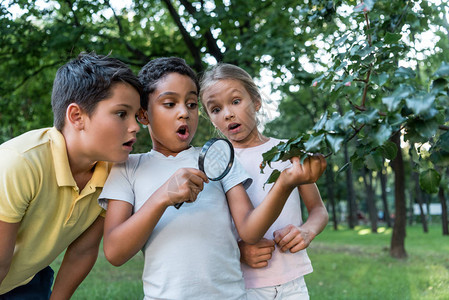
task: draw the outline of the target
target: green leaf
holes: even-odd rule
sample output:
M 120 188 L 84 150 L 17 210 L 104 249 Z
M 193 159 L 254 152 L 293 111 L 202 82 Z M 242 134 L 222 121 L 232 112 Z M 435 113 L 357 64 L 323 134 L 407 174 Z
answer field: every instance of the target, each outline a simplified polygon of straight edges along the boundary
M 375 151 L 371 153 L 365 157 L 365 165 L 366 165 L 368 169 L 372 170 L 377 171 L 381 170 L 383 165 L 383 158 L 381 154 Z
M 336 120 L 336 124 L 340 130 L 346 131 L 350 126 L 353 123 L 355 115 L 354 111 L 351 110 L 351 111 L 346 112 L 344 115 Z
M 427 121 L 417 120 L 417 121 L 410 124 L 410 126 L 414 125 L 414 129 L 421 137 L 429 139 L 435 135 L 439 127 L 439 123 L 434 120 L 435 119 L 431 120 L 425 120 Z
M 350 165 L 349 161 L 348 163 L 347 163 L 340 168 L 337 172 L 338 173 L 340 173 L 346 170 Z
M 393 111 L 397 110 L 401 100 L 407 97 L 415 91 L 415 89 L 409 85 L 401 84 L 395 90 L 390 96 L 384 97 L 382 99 L 382 103 L 386 105 L 389 111 Z
M 399 33 L 393 33 L 387 32 L 384 38 L 384 43 L 387 44 L 391 44 L 396 43 L 401 39 L 402 35 Z
M 392 127 L 387 124 L 382 124 L 376 128 L 370 134 L 370 136 L 373 140 L 375 144 L 375 146 L 377 146 L 381 145 L 389 139 L 392 133 Z
M 445 62 L 443 62 L 441 66 L 439 68 L 433 75 L 433 77 L 449 77 L 449 63 Z
M 428 169 L 428 170 L 421 172 L 419 176 L 419 183 L 422 189 L 428 193 L 430 194 L 438 192 L 439 186 L 441 180 L 441 176 L 436 170 L 432 169 Z
M 334 45 L 336 46 L 340 46 L 340 45 L 345 43 L 348 38 L 348 37 L 347 33 L 346 35 L 343 35 L 342 37 L 335 41 Z
M 318 131 L 322 129 L 323 129 L 324 126 L 327 120 L 327 117 L 328 113 L 326 110 L 325 112 L 319 121 L 320 122 L 317 122 L 313 128 L 314 131 Z
M 398 149 L 397 148 L 396 144 L 390 141 L 386 141 L 383 145 L 378 148 L 378 149 L 382 156 L 389 160 L 393 160 L 396 157 Z
M 412 110 L 414 114 L 419 115 L 423 114 L 429 110 L 432 106 L 434 102 L 436 96 L 429 93 L 422 92 L 410 98 L 406 98 L 406 104 L 408 108 Z
M 326 140 L 327 140 L 331 148 L 333 153 L 337 153 L 341 148 L 341 146 L 344 140 L 344 137 L 330 134 L 327 134 L 326 136 Z
M 398 77 L 404 78 L 405 79 L 414 78 L 416 75 L 416 73 L 410 68 L 399 67 L 395 72 L 395 76 Z
M 379 86 L 383 86 L 387 81 L 389 77 L 389 75 L 385 72 L 378 75 L 376 74 L 370 77 L 371 82 Z
M 438 93 L 443 92 L 443 95 L 445 95 L 444 91 L 446 88 L 446 87 L 448 84 L 447 80 L 446 80 L 442 78 L 438 78 L 432 82 L 431 89 L 431 93 L 435 95 L 440 94 Z
M 392 111 L 391 112 L 395 111 L 398 107 L 400 103 L 401 99 L 402 98 L 397 98 L 393 96 L 382 97 L 382 103 L 387 106 L 388 111 Z
M 265 182 L 263 186 L 264 188 L 266 183 L 267 184 L 274 183 L 279 177 L 281 173 L 279 170 L 275 169 L 276 170 L 273 170 L 266 182 Z
M 379 118 L 379 114 L 377 109 L 370 109 L 368 110 L 363 112 L 357 115 L 356 116 L 355 118 L 357 123 L 362 124 L 372 124 L 376 122 Z
M 390 126 L 394 127 L 402 125 L 407 119 L 403 117 L 402 116 L 401 114 L 397 113 L 393 114 L 392 114 L 387 117 L 387 122 Z
M 324 140 L 324 134 L 320 134 L 320 135 L 314 137 L 312 135 L 308 141 L 304 143 L 305 149 L 308 152 L 315 152 L 319 151 L 319 147 L 320 143 Z
M 430 156 L 430 160 L 436 165 L 442 167 L 448 167 L 449 165 L 449 152 L 444 150 L 440 150 L 438 151 L 432 152 L 432 154 Z

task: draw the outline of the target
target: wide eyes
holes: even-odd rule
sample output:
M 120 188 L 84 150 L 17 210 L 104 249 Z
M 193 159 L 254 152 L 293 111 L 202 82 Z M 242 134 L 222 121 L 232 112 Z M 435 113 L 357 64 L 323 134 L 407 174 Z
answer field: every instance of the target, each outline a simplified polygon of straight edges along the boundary
M 214 108 L 212 108 L 211 111 L 212 114 L 216 114 L 220 112 L 220 108 L 216 107 Z
M 196 109 L 198 107 L 198 103 L 196 102 L 190 102 L 192 103 L 187 103 L 187 107 L 190 109 Z
M 127 114 L 127 112 L 125 111 L 118 111 L 116 114 L 117 116 L 121 118 L 125 118 Z
M 232 102 L 233 105 L 239 104 L 241 101 L 241 99 L 234 99 Z

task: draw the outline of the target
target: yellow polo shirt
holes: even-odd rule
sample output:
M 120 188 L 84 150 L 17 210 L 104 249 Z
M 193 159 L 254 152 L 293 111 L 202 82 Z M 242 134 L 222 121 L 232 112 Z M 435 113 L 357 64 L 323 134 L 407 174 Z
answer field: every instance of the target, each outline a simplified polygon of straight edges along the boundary
M 28 132 L 0 145 L 0 220 L 9 223 L 20 223 L 10 270 L 0 286 L 0 294 L 5 293 L 18 286 L 28 283 L 38 271 L 46 267 L 95 221 L 102 212 L 97 200 L 111 167 L 110 163 L 98 162 L 91 179 L 81 192 L 77 187 L 69 166 L 64 136 L 54 128 L 46 128 Z

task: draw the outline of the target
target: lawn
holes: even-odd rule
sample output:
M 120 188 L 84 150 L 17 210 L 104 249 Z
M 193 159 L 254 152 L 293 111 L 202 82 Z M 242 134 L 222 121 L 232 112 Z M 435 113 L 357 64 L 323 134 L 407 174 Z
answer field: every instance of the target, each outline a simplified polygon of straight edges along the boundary
M 329 225 L 322 234 L 318 236 L 309 248 L 308 252 L 313 264 L 314 272 L 305 277 L 311 299 L 326 300 L 350 299 L 415 300 L 426 300 L 449 299 L 449 236 L 442 237 L 440 225 L 430 226 L 429 233 L 425 234 L 419 225 L 407 227 L 406 250 L 409 258 L 402 260 L 397 260 L 390 257 L 388 252 L 391 236 L 391 229 L 380 228 L 379 234 L 373 234 L 365 227 L 357 227 L 355 231 L 342 228 L 335 232 Z M 95 266 L 89 275 L 76 292 L 72 299 L 86 299 L 90 300 L 103 299 L 143 299 L 141 279 L 143 257 L 140 253 L 126 264 L 120 267 L 114 267 L 106 261 L 101 250 L 100 255 Z M 56 271 L 61 261 L 62 257 L 52 265 Z
M 335 232 L 330 226 L 314 240 L 308 251 L 314 267 L 314 273 L 305 276 L 311 298 L 320 300 L 329 299 L 373 299 L 394 300 L 398 299 L 405 300 L 409 299 L 424 300 L 449 299 L 449 237 L 441 235 L 441 225 L 431 226 L 428 234 L 423 233 L 422 226 L 407 227 L 407 237 L 404 244 L 409 258 L 402 260 L 393 259 L 389 255 L 389 248 L 391 237 L 391 229 L 380 228 L 379 234 L 371 234 L 368 228 L 359 228 L 355 230 L 341 229 Z

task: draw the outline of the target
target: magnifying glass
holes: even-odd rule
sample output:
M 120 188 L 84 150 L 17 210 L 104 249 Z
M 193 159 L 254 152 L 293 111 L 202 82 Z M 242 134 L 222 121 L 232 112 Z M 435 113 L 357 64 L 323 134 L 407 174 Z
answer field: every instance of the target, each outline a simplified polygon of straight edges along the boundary
M 232 167 L 234 160 L 234 150 L 232 144 L 228 140 L 220 138 L 212 138 L 205 143 L 200 152 L 198 162 L 198 166 L 200 170 L 204 172 L 209 180 L 213 181 L 217 181 L 223 179 L 229 172 Z M 183 203 L 174 204 L 175 208 L 179 209 Z

